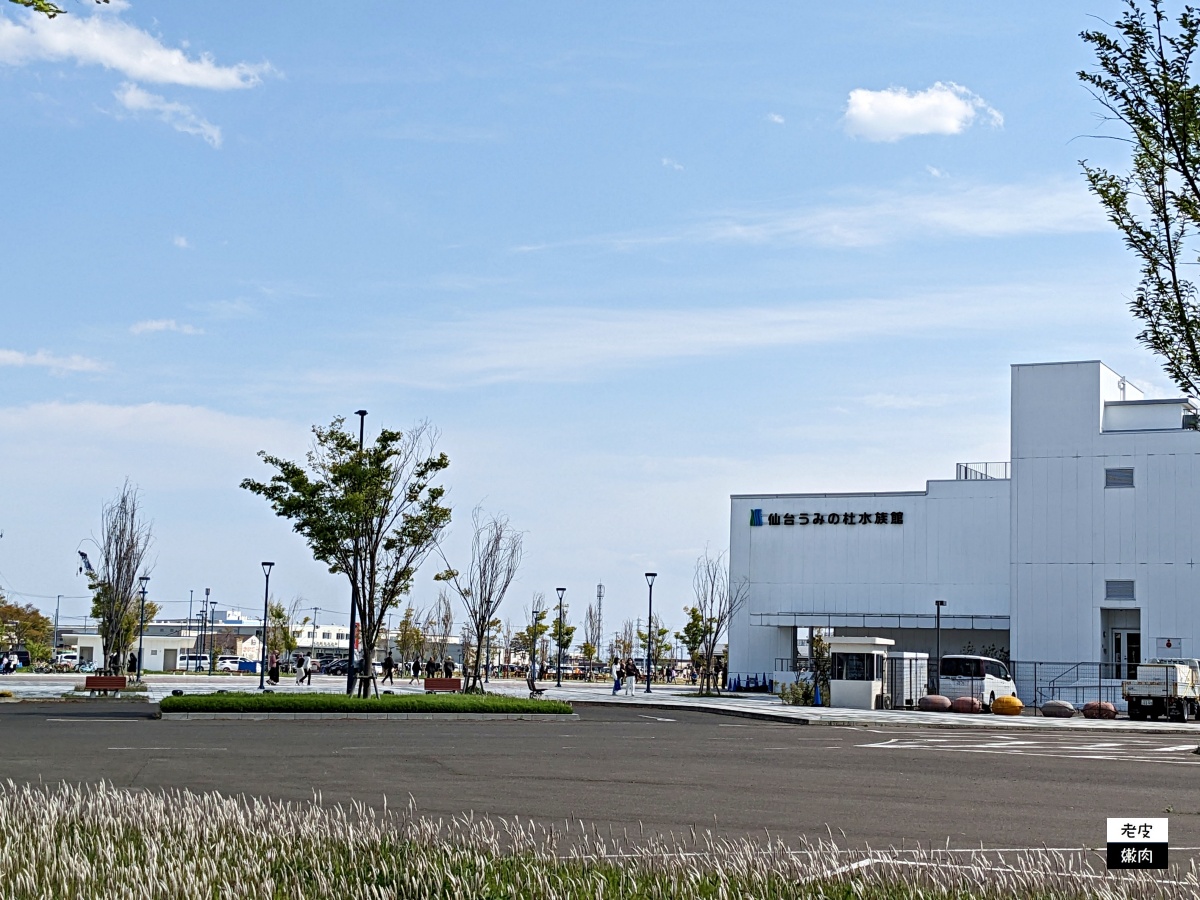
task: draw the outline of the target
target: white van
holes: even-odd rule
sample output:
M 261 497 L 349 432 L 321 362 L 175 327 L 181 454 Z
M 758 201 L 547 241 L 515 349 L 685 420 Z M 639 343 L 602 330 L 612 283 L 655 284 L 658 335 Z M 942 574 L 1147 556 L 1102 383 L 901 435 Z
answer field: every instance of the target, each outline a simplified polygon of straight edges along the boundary
M 1015 684 L 1005 662 L 988 657 L 964 655 L 943 656 L 941 662 L 940 693 L 952 700 L 965 696 L 975 696 L 987 710 L 998 696 L 1016 696 Z
M 177 661 L 176 670 L 179 671 L 202 672 L 207 673 L 209 668 L 210 658 L 208 654 L 179 654 Z

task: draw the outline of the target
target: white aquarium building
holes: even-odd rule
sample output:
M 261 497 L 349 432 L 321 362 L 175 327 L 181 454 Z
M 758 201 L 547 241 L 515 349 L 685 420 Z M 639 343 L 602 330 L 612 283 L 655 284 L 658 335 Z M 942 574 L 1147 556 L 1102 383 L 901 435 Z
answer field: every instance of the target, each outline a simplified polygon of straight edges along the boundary
M 924 491 L 734 495 L 731 499 L 730 582 L 746 581 L 749 597 L 729 629 L 729 675 L 744 678 L 788 669 L 813 628 L 831 629 L 837 636 L 872 636 L 895 640 L 895 650 L 935 653 L 937 611 L 941 613 L 941 652 L 1010 656 L 1014 661 L 1103 662 L 1107 679 L 1125 678 L 1129 666 L 1156 656 L 1200 656 L 1200 443 L 1196 403 L 1188 398 L 1146 400 L 1141 391 L 1099 361 L 1013 365 L 1011 393 L 1011 457 L 1007 462 L 959 464 L 956 479 L 928 481 Z

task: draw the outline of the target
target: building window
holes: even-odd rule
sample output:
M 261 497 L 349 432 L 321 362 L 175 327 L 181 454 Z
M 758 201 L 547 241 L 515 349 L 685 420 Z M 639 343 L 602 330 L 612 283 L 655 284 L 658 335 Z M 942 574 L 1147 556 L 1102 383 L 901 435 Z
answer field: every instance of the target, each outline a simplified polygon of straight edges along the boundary
M 1134 468 L 1106 468 L 1105 473 L 1105 488 L 1130 488 L 1134 487 Z
M 329 632 L 323 632 L 321 638 L 323 640 L 330 640 L 331 638 L 331 633 Z
M 866 681 L 875 679 L 874 654 L 864 653 L 832 653 L 832 680 Z
M 1135 600 L 1135 582 L 1131 580 L 1106 580 L 1105 600 L 1115 602 L 1127 602 Z

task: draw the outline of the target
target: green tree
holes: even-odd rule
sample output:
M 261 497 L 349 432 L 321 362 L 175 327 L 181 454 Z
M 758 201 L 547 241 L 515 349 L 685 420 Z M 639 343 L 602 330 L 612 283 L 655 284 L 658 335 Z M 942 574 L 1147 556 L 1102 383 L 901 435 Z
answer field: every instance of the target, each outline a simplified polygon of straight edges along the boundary
M 445 488 L 432 483 L 449 464 L 447 454 L 435 452 L 438 434 L 425 422 L 406 432 L 383 429 L 372 444 L 360 450 L 357 436 L 343 429 L 344 420 L 336 417 L 329 427 L 314 426 L 314 446 L 303 465 L 261 452 L 258 456 L 276 471 L 268 483 L 245 479 L 240 486 L 268 500 L 277 515 L 292 521 L 294 530 L 305 538 L 315 558 L 348 579 L 359 625 L 364 658 L 373 659 L 379 631 L 388 613 L 410 592 L 416 573 L 451 520 L 451 509 L 443 503 Z
M 651 630 L 638 629 L 637 634 L 638 641 L 643 650 L 643 658 L 647 647 L 647 639 L 652 633 L 653 639 L 650 664 L 657 669 L 661 661 L 672 658 L 673 646 L 670 641 L 671 630 L 663 625 L 660 619 L 656 613 L 653 618 Z
M 689 658 L 694 666 L 699 662 L 699 652 L 704 640 L 706 627 L 697 606 L 684 607 L 684 611 L 688 618 L 683 630 L 675 633 L 676 640 L 687 649 Z
M 1200 316 L 1194 283 L 1186 274 L 1198 261 L 1196 239 L 1200 224 L 1200 89 L 1190 72 L 1200 38 L 1200 18 L 1192 7 L 1186 5 L 1172 26 L 1161 0 L 1127 0 L 1125 12 L 1111 28 L 1113 32 L 1085 31 L 1080 36 L 1095 54 L 1097 69 L 1077 74 L 1107 113 L 1106 119 L 1120 123 L 1131 154 L 1129 171 L 1118 175 L 1081 161 L 1087 182 L 1127 245 L 1141 261 L 1140 280 L 1129 308 L 1144 326 L 1137 339 L 1162 358 L 1164 370 L 1184 393 L 1200 394 Z
M 30 643 L 44 643 L 51 640 L 53 625 L 51 620 L 40 612 L 33 604 L 19 605 L 8 601 L 0 594 L 0 634 L 3 634 L 3 642 L 7 647 L 15 649 L 29 649 Z
M 534 592 L 531 609 L 525 610 L 529 624 L 524 628 L 514 634 L 514 649 L 520 649 L 528 653 L 531 662 L 535 661 L 540 643 L 549 630 L 549 625 L 545 623 L 549 612 L 545 605 L 545 598 L 543 592 Z
M 561 619 L 556 615 L 552 621 L 550 628 L 550 639 L 553 646 L 566 657 L 574 641 L 574 636 L 577 630 L 576 626 L 570 624 L 568 615 L 569 611 L 569 604 L 563 603 Z
M 298 644 L 295 632 L 295 617 L 299 601 L 293 603 L 291 609 L 285 608 L 282 603 L 275 601 L 269 601 L 268 609 L 267 651 L 279 654 L 281 658 L 288 659 L 296 649 Z

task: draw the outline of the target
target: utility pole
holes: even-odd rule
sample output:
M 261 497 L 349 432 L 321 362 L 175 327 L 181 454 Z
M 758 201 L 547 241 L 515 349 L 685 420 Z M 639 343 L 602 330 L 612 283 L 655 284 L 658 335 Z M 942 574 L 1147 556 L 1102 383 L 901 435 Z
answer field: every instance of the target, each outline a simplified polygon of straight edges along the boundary
M 312 627 L 312 647 L 311 656 L 315 657 L 317 626 L 317 615 L 319 611 L 319 607 L 313 607 L 312 610 L 313 614 Z
M 59 616 L 62 595 L 57 595 L 55 616 L 54 623 L 54 636 L 53 647 L 52 649 L 54 654 L 58 653 L 59 618 Z

